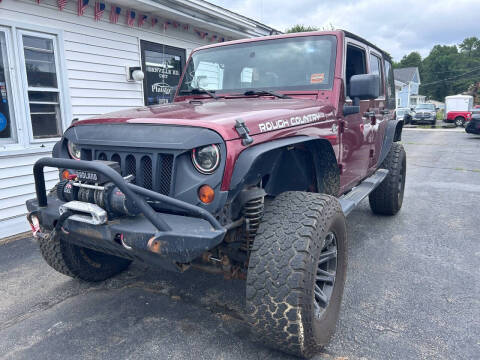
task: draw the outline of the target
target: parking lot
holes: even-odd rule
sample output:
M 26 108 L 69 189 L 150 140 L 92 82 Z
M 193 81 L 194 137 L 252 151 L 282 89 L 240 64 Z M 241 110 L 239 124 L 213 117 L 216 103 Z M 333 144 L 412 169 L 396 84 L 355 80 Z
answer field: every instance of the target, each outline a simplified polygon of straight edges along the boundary
M 407 182 L 403 208 L 396 217 L 373 216 L 366 200 L 348 217 L 349 245 L 349 266 L 342 310 L 335 337 L 318 359 L 346 358 L 351 359 L 475 359 L 480 352 L 480 137 L 471 136 L 461 131 L 408 129 L 404 131 L 403 142 L 407 152 Z M 258 344 L 243 320 L 243 310 L 245 286 L 243 281 L 227 281 L 216 275 L 188 272 L 183 275 L 159 271 L 134 264 L 128 271 L 109 281 L 92 285 L 73 280 L 57 273 L 46 265 L 31 237 L 0 245 L 0 357 L 8 359 L 233 359 L 289 359 L 289 357 Z

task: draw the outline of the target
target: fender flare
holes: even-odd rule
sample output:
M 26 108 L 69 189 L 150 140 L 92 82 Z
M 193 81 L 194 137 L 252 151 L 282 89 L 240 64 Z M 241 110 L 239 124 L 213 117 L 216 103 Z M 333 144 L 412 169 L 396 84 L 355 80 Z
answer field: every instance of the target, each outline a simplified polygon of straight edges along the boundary
M 248 148 L 241 152 L 236 162 L 230 183 L 229 198 L 232 199 L 242 190 L 244 186 L 252 184 L 261 177 L 261 174 L 266 173 L 273 169 L 275 157 L 280 153 L 271 150 L 278 150 L 285 147 L 303 143 L 312 143 L 320 141 L 327 142 L 331 148 L 331 144 L 328 139 L 306 136 L 294 136 L 286 138 L 275 140 L 259 144 Z M 264 166 L 266 164 L 270 165 L 272 169 Z M 263 157 L 265 156 L 271 156 L 271 159 Z M 334 154 L 332 149 L 333 157 Z
M 391 120 L 387 122 L 387 126 L 385 130 L 385 134 L 378 162 L 379 165 L 382 164 L 391 148 L 393 142 L 401 141 L 401 137 L 403 128 L 403 120 Z

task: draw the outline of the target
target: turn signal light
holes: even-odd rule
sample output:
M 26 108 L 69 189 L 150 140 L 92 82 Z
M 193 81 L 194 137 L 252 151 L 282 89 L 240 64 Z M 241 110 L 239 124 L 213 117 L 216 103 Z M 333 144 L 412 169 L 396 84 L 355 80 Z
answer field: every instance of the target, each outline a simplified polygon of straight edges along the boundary
M 213 189 L 213 188 L 208 185 L 203 185 L 199 188 L 198 192 L 198 196 L 200 200 L 201 201 L 206 204 L 207 204 L 211 203 L 214 199 L 215 193 Z
M 61 175 L 62 180 L 75 180 L 77 178 L 77 174 L 73 174 L 68 171 L 69 170 L 64 170 Z
M 61 175 L 61 177 L 64 181 L 65 180 L 69 179 L 70 175 L 70 172 L 68 170 L 64 170 Z

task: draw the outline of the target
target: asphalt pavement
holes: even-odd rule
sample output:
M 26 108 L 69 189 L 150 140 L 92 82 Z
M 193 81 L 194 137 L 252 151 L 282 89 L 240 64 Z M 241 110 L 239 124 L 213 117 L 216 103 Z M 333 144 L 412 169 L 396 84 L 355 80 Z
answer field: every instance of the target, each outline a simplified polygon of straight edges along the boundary
M 404 130 L 403 142 L 407 152 L 407 180 L 404 206 L 396 217 L 373 216 L 366 199 L 348 216 L 349 248 L 348 273 L 341 314 L 336 333 L 330 344 L 317 359 L 479 359 L 480 352 L 480 137 L 456 131 L 422 131 Z M 92 285 L 74 280 L 57 273 L 46 265 L 31 237 L 0 245 L 0 359 L 292 359 L 257 342 L 243 320 L 245 285 L 243 281 L 227 281 L 219 276 L 191 271 L 182 275 L 156 270 L 135 264 L 126 272 L 108 281 Z

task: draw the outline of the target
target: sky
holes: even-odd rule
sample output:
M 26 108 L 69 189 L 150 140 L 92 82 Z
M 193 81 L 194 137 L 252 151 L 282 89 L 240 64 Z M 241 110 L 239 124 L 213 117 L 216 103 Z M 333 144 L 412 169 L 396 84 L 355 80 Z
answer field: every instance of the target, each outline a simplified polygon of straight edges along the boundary
M 423 57 L 427 56 L 431 48 L 438 44 L 447 45 L 458 44 L 462 42 L 464 38 L 474 36 L 480 37 L 480 0 L 323 0 L 207 0 L 210 2 L 259 21 L 278 30 L 283 31 L 296 24 L 310 25 L 322 28 L 334 28 L 347 30 L 363 37 L 389 53 L 398 61 L 405 55 L 413 51 L 418 51 Z

